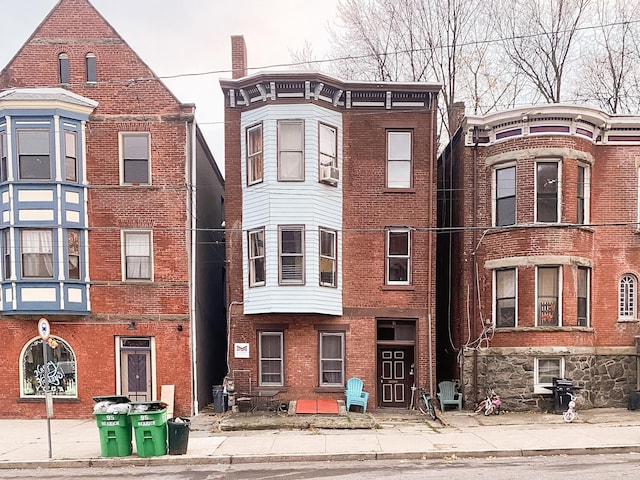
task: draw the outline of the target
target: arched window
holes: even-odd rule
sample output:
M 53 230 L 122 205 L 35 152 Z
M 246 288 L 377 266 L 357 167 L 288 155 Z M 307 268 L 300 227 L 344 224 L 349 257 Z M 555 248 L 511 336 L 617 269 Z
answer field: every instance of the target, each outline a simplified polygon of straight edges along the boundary
M 59 83 L 69 83 L 70 78 L 69 67 L 69 59 L 67 54 L 63 53 L 58 55 L 59 77 Z
M 631 274 L 626 274 L 621 277 L 619 285 L 619 319 L 625 320 L 636 319 L 637 317 L 637 279 L 635 275 Z
M 76 360 L 75 354 L 67 343 L 60 338 L 51 336 L 45 344 L 47 351 L 47 362 L 44 366 L 43 340 L 39 338 L 33 340 L 24 347 L 21 357 L 21 397 L 43 397 L 46 385 L 55 397 L 77 397 Z
M 86 82 L 96 82 L 97 75 L 96 62 L 96 56 L 92 53 L 88 53 L 85 58 L 86 74 Z

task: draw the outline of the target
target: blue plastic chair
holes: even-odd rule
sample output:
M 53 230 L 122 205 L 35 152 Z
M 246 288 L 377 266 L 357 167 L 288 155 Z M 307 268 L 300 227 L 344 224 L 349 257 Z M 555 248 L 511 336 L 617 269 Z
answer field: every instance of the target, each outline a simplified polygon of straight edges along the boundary
M 462 394 L 457 390 L 457 386 L 456 382 L 452 381 L 443 381 L 438 384 L 439 390 L 437 394 L 440 404 L 441 411 L 444 411 L 446 405 L 457 405 L 459 411 L 462 409 Z
M 352 405 L 358 405 L 362 407 L 364 413 L 366 413 L 366 408 L 368 400 L 369 393 L 363 391 L 363 381 L 356 377 L 353 377 L 348 380 L 345 391 L 346 403 L 346 409 L 348 412 Z

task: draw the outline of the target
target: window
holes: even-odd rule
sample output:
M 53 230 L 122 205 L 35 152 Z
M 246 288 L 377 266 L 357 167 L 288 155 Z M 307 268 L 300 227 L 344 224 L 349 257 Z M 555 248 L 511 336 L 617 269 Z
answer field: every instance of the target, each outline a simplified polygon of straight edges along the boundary
M 77 162 L 77 132 L 65 131 L 65 177 L 68 182 L 78 182 L 77 169 L 78 171 Z
M 320 229 L 320 285 L 322 286 L 337 287 L 337 279 L 336 244 L 337 234 L 335 231 L 324 229 Z
M 320 123 L 319 126 L 319 158 L 321 166 L 330 166 L 337 167 L 337 132 L 336 128 Z
M 265 285 L 265 246 L 264 242 L 265 238 L 265 233 L 264 229 L 260 229 L 249 232 L 249 286 L 251 287 Z
M 52 235 L 52 230 L 21 230 L 22 278 L 53 278 L 54 274 Z
M 3 250 L 4 272 L 4 280 L 11 280 L 12 257 L 11 252 L 11 244 L 10 229 L 6 228 L 8 229 L 3 230 Z
M 410 231 L 407 229 L 388 229 L 387 232 L 386 278 L 387 284 L 400 284 L 405 285 L 409 284 L 410 274 Z
M 630 274 L 626 274 L 621 277 L 619 285 L 619 320 L 635 320 L 637 317 L 637 279 L 635 275 Z
M 0 181 L 7 181 L 8 177 L 8 173 L 7 168 L 8 168 L 7 157 L 7 152 L 6 133 L 2 132 L 0 134 Z
M 516 223 L 516 166 L 501 168 L 495 170 L 495 193 L 496 203 L 495 222 L 496 226 L 501 226 L 512 225 Z
M 260 361 L 260 385 L 265 386 L 283 386 L 283 332 L 261 332 L 259 337 Z
M 278 181 L 300 181 L 304 180 L 304 122 L 301 120 L 282 120 L 278 122 Z
M 68 278 L 79 280 L 80 278 L 80 231 L 76 230 L 67 230 L 68 265 Z
M 516 327 L 516 268 L 509 268 L 511 269 L 495 270 L 495 323 L 496 327 Z
M 18 144 L 18 166 L 20 179 L 51 180 L 50 154 L 50 147 L 49 130 L 41 129 L 37 130 L 17 130 Z
M 259 182 L 263 180 L 263 147 L 262 124 L 247 128 L 247 181 L 249 185 Z
M 585 326 L 585 327 L 589 325 L 589 300 L 590 278 L 590 269 L 585 267 L 578 267 L 577 272 L 577 326 Z
M 305 279 L 304 260 L 304 227 L 300 226 L 289 226 L 285 227 L 279 227 L 279 244 L 280 266 L 280 284 L 294 284 L 299 285 L 304 284 Z
M 121 133 L 121 148 L 123 176 L 123 183 L 128 184 L 150 184 L 150 137 L 148 133 Z
M 21 397 L 36 397 L 45 395 L 45 387 L 47 386 L 54 396 L 77 397 L 76 366 L 76 357 L 68 344 L 61 338 L 52 336 L 47 343 L 47 362 L 44 366 L 43 339 L 35 339 L 25 346 L 21 356 Z
M 151 241 L 151 232 L 128 232 L 123 232 L 124 248 L 125 252 L 124 259 L 124 264 L 125 280 L 150 280 L 152 276 Z
M 562 358 L 536 358 L 534 367 L 535 379 L 534 391 L 537 393 L 542 393 L 538 388 L 547 388 L 553 386 L 553 378 L 564 378 L 564 362 Z
M 70 79 L 69 60 L 68 55 L 64 53 L 60 53 L 58 57 L 59 77 L 59 83 L 69 83 Z
M 411 171 L 412 149 L 412 131 L 387 131 L 387 188 L 411 188 Z
M 320 386 L 344 386 L 344 333 L 340 332 L 320 332 Z
M 536 222 L 558 222 L 558 194 L 559 190 L 558 185 L 559 181 L 558 170 L 558 162 L 539 162 L 536 166 L 537 170 L 536 177 Z
M 95 83 L 97 78 L 97 74 L 96 57 L 94 53 L 88 53 L 85 58 L 86 76 L 86 81 L 88 82 Z
M 559 271 L 559 267 L 537 267 L 537 295 L 538 317 L 538 325 L 543 326 L 559 326 Z
M 583 166 L 578 166 L 577 177 L 577 224 L 585 224 L 589 222 L 589 171 L 587 167 Z

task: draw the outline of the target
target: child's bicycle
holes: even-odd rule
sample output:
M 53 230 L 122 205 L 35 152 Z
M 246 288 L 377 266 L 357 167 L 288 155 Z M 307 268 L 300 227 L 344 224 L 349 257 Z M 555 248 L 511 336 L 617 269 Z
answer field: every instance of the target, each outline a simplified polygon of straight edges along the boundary
M 570 393 L 569 394 L 571 398 L 568 404 L 568 409 L 563 414 L 563 418 L 565 422 L 570 423 L 574 420 L 579 418 L 578 413 L 575 408 L 576 406 L 576 396 Z
M 420 392 L 419 396 L 417 400 L 417 406 L 419 411 L 424 415 L 430 416 L 432 420 L 437 420 L 436 412 L 431 400 L 431 396 L 428 394 L 424 388 L 419 388 Z

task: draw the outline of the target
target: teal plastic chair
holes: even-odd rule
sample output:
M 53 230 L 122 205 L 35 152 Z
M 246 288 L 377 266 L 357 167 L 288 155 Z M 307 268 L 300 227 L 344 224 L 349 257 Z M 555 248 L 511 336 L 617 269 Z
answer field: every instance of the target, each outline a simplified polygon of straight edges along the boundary
M 438 384 L 439 390 L 437 394 L 440 404 L 441 411 L 444 411 L 446 405 L 458 405 L 458 410 L 462 410 L 462 402 L 463 398 L 461 393 L 457 391 L 457 386 L 456 382 L 452 381 L 442 381 Z
M 349 411 L 350 407 L 354 405 L 358 405 L 362 407 L 364 413 L 366 413 L 366 408 L 368 400 L 369 394 L 368 392 L 363 391 L 363 381 L 356 377 L 353 377 L 348 380 L 345 391 L 346 403 L 346 410 Z

